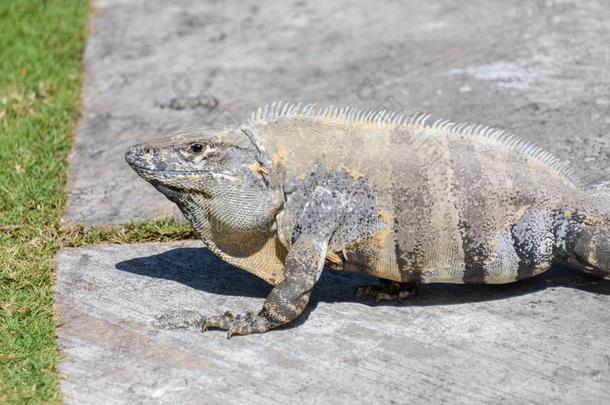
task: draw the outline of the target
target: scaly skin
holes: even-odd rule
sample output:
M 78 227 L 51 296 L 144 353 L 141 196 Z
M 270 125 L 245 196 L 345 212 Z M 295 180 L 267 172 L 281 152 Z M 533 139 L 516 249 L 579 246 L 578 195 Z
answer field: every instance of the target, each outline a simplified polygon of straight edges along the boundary
M 229 335 L 259 333 L 289 323 L 301 314 L 325 263 L 335 270 L 364 272 L 384 279 L 382 286 L 359 288 L 359 295 L 382 299 L 405 299 L 414 294 L 416 283 L 509 283 L 542 273 L 559 261 L 603 277 L 610 278 L 610 193 L 589 193 L 567 166 L 547 153 L 492 128 L 438 121 L 429 125 L 424 114 L 405 117 L 392 114 L 329 109 L 324 111 L 277 103 L 258 111 L 244 127 L 208 133 L 205 129 L 185 130 L 166 142 L 155 145 L 136 145 L 127 152 L 126 160 L 134 170 L 179 206 L 209 249 L 223 259 L 275 285 L 260 311 L 242 316 L 230 313 L 209 317 L 204 327 L 226 329 Z

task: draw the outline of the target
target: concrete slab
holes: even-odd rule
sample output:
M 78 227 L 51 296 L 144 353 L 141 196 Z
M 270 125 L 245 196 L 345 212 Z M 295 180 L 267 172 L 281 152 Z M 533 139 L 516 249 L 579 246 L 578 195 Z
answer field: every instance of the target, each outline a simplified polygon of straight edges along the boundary
M 289 328 L 228 340 L 222 331 L 198 332 L 203 316 L 227 309 L 242 311 L 259 307 L 270 288 L 255 277 L 221 263 L 194 241 L 167 244 L 111 245 L 62 250 L 57 259 L 56 310 L 61 326 L 58 330 L 61 352 L 62 393 L 68 404 L 179 403 L 514 403 L 546 404 L 551 403 L 594 404 L 610 402 L 610 284 L 567 269 L 557 269 L 537 278 L 507 286 L 425 286 L 417 297 L 403 304 L 372 305 L 353 301 L 354 288 L 371 280 L 357 275 L 325 272 L 313 294 L 313 301 L 302 319 Z
M 466 120 L 505 127 L 544 146 L 564 159 L 572 160 L 578 168 L 610 177 L 610 68 L 610 8 L 605 0 L 523 0 L 508 3 L 502 0 L 475 0 L 458 4 L 450 0 L 386 2 L 356 1 L 249 1 L 232 2 L 184 0 L 93 0 L 94 14 L 84 60 L 86 72 L 83 99 L 83 113 L 71 156 L 66 223 L 114 224 L 136 219 L 173 215 L 173 206 L 126 167 L 122 154 L 130 144 L 158 137 L 180 127 L 201 126 L 219 127 L 242 121 L 257 107 L 276 100 L 312 102 L 368 108 L 383 108 L 407 112 L 425 111 L 453 120 Z

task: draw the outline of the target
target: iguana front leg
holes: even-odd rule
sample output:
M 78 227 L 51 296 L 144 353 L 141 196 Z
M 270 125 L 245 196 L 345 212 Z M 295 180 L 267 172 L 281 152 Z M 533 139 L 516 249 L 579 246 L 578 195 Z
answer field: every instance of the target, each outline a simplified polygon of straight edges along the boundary
M 349 199 L 349 187 L 344 187 L 343 195 L 338 194 L 332 177 L 324 177 L 322 183 L 313 185 L 306 195 L 306 201 L 300 213 L 298 222 L 293 230 L 292 241 L 285 263 L 285 280 L 273 288 L 266 300 L 262 310 L 255 315 L 251 313 L 241 316 L 230 313 L 208 318 L 203 326 L 203 330 L 213 327 L 228 330 L 228 337 L 235 334 L 261 333 L 291 321 L 300 315 L 308 302 L 313 287 L 319 278 L 323 268 L 328 246 L 334 232 L 345 219 L 345 214 Z
M 308 302 L 313 288 L 320 276 L 324 263 L 328 241 L 318 240 L 309 236 L 303 236 L 295 241 L 286 259 L 285 268 L 285 280 L 273 288 L 266 300 L 261 311 L 256 314 L 250 311 L 244 315 L 236 315 L 231 312 L 227 312 L 222 315 L 208 317 L 203 326 L 204 331 L 209 328 L 216 328 L 227 330 L 228 339 L 233 335 L 245 335 L 255 333 L 261 333 L 290 322 L 295 319 L 302 313 Z

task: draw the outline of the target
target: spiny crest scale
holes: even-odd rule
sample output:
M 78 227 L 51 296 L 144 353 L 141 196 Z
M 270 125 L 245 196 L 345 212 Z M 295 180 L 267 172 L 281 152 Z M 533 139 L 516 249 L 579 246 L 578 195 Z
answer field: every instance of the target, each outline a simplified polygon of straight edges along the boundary
M 417 113 L 409 115 L 401 114 L 384 110 L 362 110 L 351 108 L 338 108 L 332 105 L 325 107 L 317 107 L 315 103 L 308 104 L 296 103 L 286 103 L 279 101 L 260 108 L 251 115 L 250 122 L 255 123 L 279 118 L 294 117 L 351 121 L 357 123 L 386 125 L 394 127 L 405 126 L 412 126 L 417 128 L 438 130 L 448 135 L 457 135 L 476 136 L 499 142 L 522 154 L 535 159 L 549 167 L 575 184 L 584 188 L 590 186 L 589 182 L 583 180 L 570 165 L 569 162 L 561 160 L 542 148 L 528 141 L 523 140 L 503 130 L 490 126 L 478 125 L 465 122 L 456 122 L 444 119 L 439 119 L 431 123 L 427 122 L 432 115 L 425 113 Z

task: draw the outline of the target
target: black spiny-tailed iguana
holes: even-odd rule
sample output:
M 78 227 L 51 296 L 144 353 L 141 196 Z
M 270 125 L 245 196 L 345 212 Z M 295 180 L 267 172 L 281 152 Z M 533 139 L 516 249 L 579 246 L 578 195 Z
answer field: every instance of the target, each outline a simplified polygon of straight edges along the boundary
M 325 264 L 336 270 L 363 272 L 380 277 L 382 285 L 359 288 L 358 294 L 383 299 L 406 298 L 414 293 L 416 283 L 508 283 L 540 274 L 559 261 L 603 277 L 610 278 L 610 192 L 589 192 L 569 167 L 541 149 L 492 128 L 439 120 L 431 123 L 427 114 L 407 116 L 384 112 L 371 112 L 276 103 L 258 110 L 246 125 L 214 132 L 203 129 L 183 130 L 164 143 L 135 145 L 126 153 L 126 160 L 137 173 L 179 206 L 209 249 L 224 260 L 258 276 L 274 286 L 260 312 L 237 315 L 230 313 L 208 317 L 204 326 L 228 330 L 228 335 L 259 333 L 290 322 L 301 314 Z

